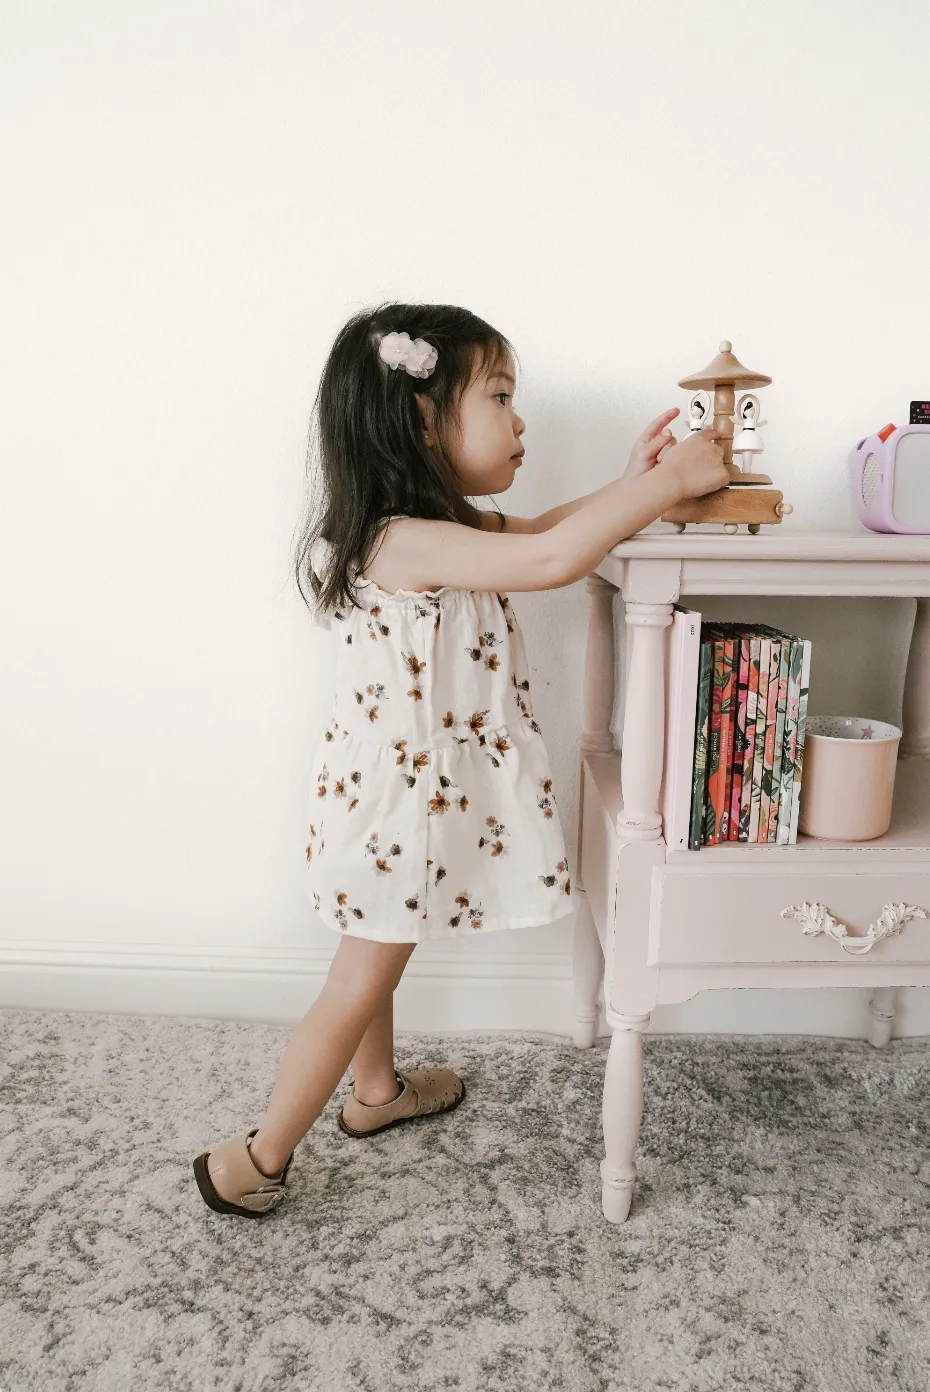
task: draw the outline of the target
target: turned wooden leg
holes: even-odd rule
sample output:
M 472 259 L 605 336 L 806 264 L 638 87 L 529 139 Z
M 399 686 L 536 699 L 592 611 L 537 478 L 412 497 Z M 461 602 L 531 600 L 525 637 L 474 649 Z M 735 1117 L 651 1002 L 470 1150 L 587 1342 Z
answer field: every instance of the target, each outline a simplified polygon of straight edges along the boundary
M 899 748 L 899 758 L 930 757 L 930 599 L 920 596 L 916 602 L 916 611 L 905 676 L 902 711 L 902 737 Z
M 930 597 L 918 597 L 906 668 L 902 705 L 902 736 L 899 746 L 898 759 L 930 758 Z M 869 1000 L 870 1022 L 868 1028 L 869 1042 L 876 1048 L 886 1047 L 892 1038 L 896 1004 L 896 988 L 878 988 Z
M 665 732 L 665 630 L 673 621 L 673 603 L 657 604 L 626 601 L 626 615 L 631 647 L 624 716 L 621 770 L 622 809 L 617 819 L 617 833 L 622 840 L 658 840 L 662 833 L 662 819 L 658 804 L 663 768 Z
M 604 958 L 587 895 L 583 885 L 583 824 L 585 755 L 616 752 L 611 727 L 614 703 L 614 640 L 612 606 L 616 588 L 596 574 L 590 574 L 584 584 L 590 597 L 583 691 L 583 730 L 579 754 L 578 801 L 578 821 L 573 890 L 574 921 L 573 964 L 575 1021 L 573 1038 L 577 1048 L 590 1048 L 594 1042 L 598 1014 L 597 995 L 604 973 Z
M 600 1168 L 602 1183 L 602 1207 L 605 1218 L 612 1223 L 623 1223 L 628 1217 L 636 1174 L 634 1157 L 643 1114 L 643 1059 L 642 1036 L 649 1023 L 650 1015 L 620 1016 L 608 1007 L 607 1018 L 613 1032 L 605 1073 L 602 1111 L 605 1152 Z
M 868 1029 L 868 1040 L 875 1048 L 885 1048 L 891 1040 L 895 1014 L 896 987 L 882 987 L 876 989 L 869 1001 L 870 1022 Z
M 585 578 L 585 588 L 590 596 L 583 685 L 583 725 L 581 753 L 614 753 L 615 748 L 611 727 L 614 704 L 614 661 L 613 598 L 617 592 L 615 587 L 598 575 L 592 574 Z
M 604 958 L 586 891 L 577 884 L 577 876 L 572 895 L 575 909 L 573 945 L 574 1006 L 575 1012 L 573 1039 L 578 1048 L 590 1048 L 594 1044 L 598 1012 L 597 995 L 604 976 Z

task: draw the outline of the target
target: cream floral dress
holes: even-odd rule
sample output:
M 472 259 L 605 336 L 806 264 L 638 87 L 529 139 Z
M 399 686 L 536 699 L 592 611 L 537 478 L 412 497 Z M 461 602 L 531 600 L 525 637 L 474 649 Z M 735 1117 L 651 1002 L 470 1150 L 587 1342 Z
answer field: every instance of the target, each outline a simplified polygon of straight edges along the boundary
M 388 591 L 359 576 L 355 588 L 361 607 L 336 608 L 316 621 L 334 632 L 335 705 L 314 753 L 306 857 L 312 903 L 322 921 L 337 931 L 380 941 L 414 942 L 546 924 L 572 911 L 570 872 L 545 744 L 532 710 L 524 639 L 507 595 L 445 586 L 433 591 Z

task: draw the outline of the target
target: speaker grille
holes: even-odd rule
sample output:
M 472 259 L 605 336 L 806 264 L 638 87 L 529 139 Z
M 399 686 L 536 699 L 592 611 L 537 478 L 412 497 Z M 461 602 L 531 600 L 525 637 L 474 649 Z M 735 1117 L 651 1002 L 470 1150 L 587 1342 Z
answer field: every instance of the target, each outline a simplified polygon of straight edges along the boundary
M 864 505 L 870 507 L 878 487 L 878 466 L 874 454 L 869 454 L 863 466 L 861 482 L 861 494 Z

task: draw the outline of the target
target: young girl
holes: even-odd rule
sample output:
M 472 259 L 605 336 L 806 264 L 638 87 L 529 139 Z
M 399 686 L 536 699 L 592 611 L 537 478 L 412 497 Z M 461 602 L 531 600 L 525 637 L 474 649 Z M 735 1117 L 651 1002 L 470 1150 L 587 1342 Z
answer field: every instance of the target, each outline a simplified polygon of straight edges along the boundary
M 506 492 L 522 464 L 524 422 L 514 407 L 515 356 L 506 338 L 477 316 L 455 306 L 386 304 L 352 317 L 337 337 L 324 368 L 315 405 L 323 479 L 323 515 L 302 530 L 296 568 L 298 585 L 309 576 L 319 623 L 334 630 L 335 705 L 315 751 L 306 858 L 313 905 L 320 920 L 341 934 L 326 985 L 289 1040 L 261 1125 L 197 1157 L 193 1167 L 202 1197 L 217 1212 L 257 1218 L 280 1201 L 295 1147 L 312 1126 L 351 1064 L 354 1082 L 337 1120 L 347 1137 L 369 1137 L 403 1121 L 453 1110 L 465 1096 L 465 1084 L 451 1069 L 394 1070 L 393 993 L 417 942 L 549 923 L 571 912 L 571 879 L 546 746 L 533 711 L 524 639 L 507 593 L 567 586 L 593 571 L 614 545 L 651 523 L 676 500 L 711 492 L 730 480 L 710 431 L 676 443 L 669 426 L 677 407 L 654 419 L 637 439 L 623 477 L 532 519 L 478 509 L 469 499 Z

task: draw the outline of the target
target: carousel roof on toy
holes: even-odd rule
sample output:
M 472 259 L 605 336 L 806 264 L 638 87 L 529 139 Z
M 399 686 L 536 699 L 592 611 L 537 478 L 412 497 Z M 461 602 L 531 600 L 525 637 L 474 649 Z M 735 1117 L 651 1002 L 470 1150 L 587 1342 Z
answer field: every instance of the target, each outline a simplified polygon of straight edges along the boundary
M 722 385 L 730 385 L 748 388 L 770 384 L 772 380 L 768 375 L 753 371 L 743 366 L 731 351 L 732 347 L 730 341 L 725 340 L 720 343 L 720 352 L 703 370 L 679 380 L 679 387 L 691 389 L 706 388 Z

